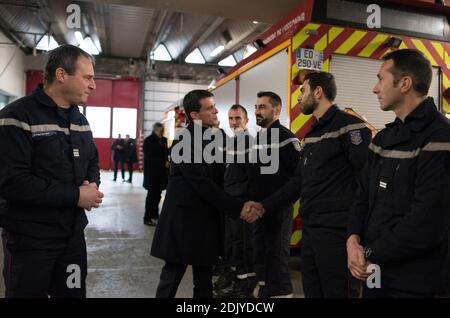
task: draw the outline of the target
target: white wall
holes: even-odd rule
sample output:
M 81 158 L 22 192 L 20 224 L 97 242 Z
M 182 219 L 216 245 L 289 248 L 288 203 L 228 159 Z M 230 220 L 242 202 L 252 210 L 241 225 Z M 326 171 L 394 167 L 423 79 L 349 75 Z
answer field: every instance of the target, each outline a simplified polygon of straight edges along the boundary
M 193 84 L 178 82 L 149 81 L 145 82 L 144 107 L 144 137 L 148 136 L 151 133 L 153 124 L 164 119 L 164 112 L 171 106 L 182 100 L 185 94 L 194 89 L 207 89 L 207 85 Z
M 48 58 L 48 54 L 44 53 L 40 53 L 35 56 L 31 55 L 26 55 L 24 59 L 25 66 L 25 70 L 44 70 L 44 68 Z
M 24 54 L 15 43 L 10 44 L 0 44 L 0 89 L 2 93 L 10 96 L 10 101 L 25 96 L 25 91 L 26 77 L 24 63 Z M 8 43 L 12 42 L 0 32 L 0 42 L 4 43 Z

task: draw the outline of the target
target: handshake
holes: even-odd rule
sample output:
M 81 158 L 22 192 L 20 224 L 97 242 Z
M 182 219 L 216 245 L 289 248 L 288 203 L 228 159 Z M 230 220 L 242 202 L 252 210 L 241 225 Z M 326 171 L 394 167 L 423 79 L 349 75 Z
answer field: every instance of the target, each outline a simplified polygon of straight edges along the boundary
M 243 220 L 249 223 L 252 223 L 258 219 L 262 217 L 262 216 L 265 212 L 265 210 L 262 204 L 258 202 L 251 201 L 247 201 L 244 205 L 241 212 L 240 217 Z

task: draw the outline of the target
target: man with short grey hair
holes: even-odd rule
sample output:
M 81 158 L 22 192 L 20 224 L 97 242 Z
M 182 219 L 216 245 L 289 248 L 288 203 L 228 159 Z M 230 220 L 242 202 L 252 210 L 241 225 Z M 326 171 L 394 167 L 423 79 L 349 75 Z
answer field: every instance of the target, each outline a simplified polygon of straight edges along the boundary
M 4 276 L 7 298 L 16 297 L 86 297 L 87 258 L 84 230 L 88 222 L 85 212 L 98 207 L 102 201 L 103 194 L 98 189 L 100 182 L 97 151 L 88 121 L 79 111 L 78 105 L 86 104 L 89 95 L 95 88 L 93 58 L 76 46 L 62 45 L 50 52 L 46 66 L 44 84 L 37 87 L 32 94 L 17 100 L 0 111 L 0 194 L 6 201 L 7 207 L 0 213 L 0 224 L 3 228 L 2 236 L 4 249 Z

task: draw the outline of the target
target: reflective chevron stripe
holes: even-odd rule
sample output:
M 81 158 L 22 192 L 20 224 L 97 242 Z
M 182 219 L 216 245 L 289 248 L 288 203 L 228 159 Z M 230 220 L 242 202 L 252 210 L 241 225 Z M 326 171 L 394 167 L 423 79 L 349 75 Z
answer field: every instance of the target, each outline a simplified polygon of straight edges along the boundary
M 384 149 L 379 146 L 377 146 L 372 143 L 369 145 L 369 149 L 380 156 L 385 158 L 400 159 L 412 159 L 420 155 L 422 151 L 430 152 L 443 151 L 450 151 L 450 142 L 430 142 L 421 148 L 417 148 L 413 150 L 409 151 L 397 150 L 392 150 Z
M 337 138 L 342 135 L 351 131 L 366 128 L 366 125 L 363 123 L 359 123 L 357 124 L 353 124 L 345 126 L 336 131 L 328 132 L 319 137 L 309 137 L 305 138 L 305 144 L 310 144 L 315 143 L 321 141 L 325 139 Z

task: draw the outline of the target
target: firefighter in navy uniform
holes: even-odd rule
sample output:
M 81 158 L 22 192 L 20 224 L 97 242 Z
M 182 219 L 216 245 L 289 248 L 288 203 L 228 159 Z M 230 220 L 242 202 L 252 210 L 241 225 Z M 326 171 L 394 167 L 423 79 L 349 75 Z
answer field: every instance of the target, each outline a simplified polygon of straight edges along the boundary
M 336 95 L 336 87 L 333 75 L 325 72 L 314 72 L 306 75 L 299 98 L 300 106 L 304 114 L 313 114 L 318 120 L 305 138 L 305 142 L 295 174 L 280 190 L 273 195 L 262 200 L 262 207 L 269 213 L 280 205 L 295 201 L 300 197 L 303 229 L 302 244 L 302 279 L 305 298 L 344 297 L 349 296 L 346 248 L 347 221 L 354 194 L 356 190 L 358 174 L 365 162 L 367 155 L 367 148 L 371 138 L 371 132 L 361 120 L 340 110 L 333 102 Z
M 432 98 L 427 96 L 432 77 L 432 71 L 430 63 L 420 51 L 406 49 L 393 52 L 383 57 L 384 61 L 378 73 L 379 80 L 372 91 L 377 95 L 382 111 L 395 111 L 396 119 L 377 134 L 369 148 L 368 160 L 355 206 L 349 224 L 349 237 L 347 243 L 349 269 L 355 277 L 363 280 L 368 278 L 368 265 L 377 264 L 380 270 L 380 288 L 369 288 L 364 284 L 363 297 L 434 297 L 443 291 L 444 279 L 448 269 L 445 265 L 448 251 L 448 236 L 449 197 L 447 192 L 450 185 L 450 125 L 448 120 L 437 110 Z
M 260 201 L 268 197 L 284 185 L 295 170 L 299 159 L 300 143 L 290 130 L 280 124 L 279 117 L 282 105 L 280 97 L 272 92 L 258 92 L 255 108 L 256 123 L 263 128 L 257 135 L 257 146 L 252 148 L 252 156 L 256 156 L 257 162 L 251 164 L 248 170 L 248 192 L 251 199 Z M 276 207 L 272 213 L 268 213 L 254 224 L 254 241 L 255 267 L 259 288 L 258 297 L 264 298 L 269 297 L 293 297 L 293 289 L 288 265 L 290 254 L 290 240 L 292 229 L 293 207 L 289 201 Z M 271 163 L 265 163 L 265 159 L 261 155 L 261 149 L 267 149 L 271 159 Z
M 100 182 L 97 152 L 89 125 L 85 117 L 80 113 L 77 105 L 86 103 L 89 94 L 95 87 L 92 57 L 77 47 L 69 45 L 62 45 L 49 53 L 49 58 L 45 68 L 44 84 L 35 89 L 32 95 L 24 97 L 6 106 L 0 113 L 0 196 L 6 200 L 7 206 L 0 216 L 0 224 L 3 228 L 2 236 L 4 249 L 4 274 L 6 297 L 86 297 L 85 281 L 87 273 L 86 247 L 84 229 L 88 222 L 84 209 L 90 210 L 99 206 L 104 195 L 97 190 Z
M 230 274 L 219 276 L 219 283 L 221 277 L 230 278 L 223 281 L 230 282 L 222 289 L 217 288 L 217 297 L 239 297 L 244 298 L 251 297 L 256 284 L 256 274 L 254 270 L 253 257 L 253 225 L 235 217 L 227 216 L 225 224 L 229 238 L 225 241 L 230 246 L 226 246 L 231 250 L 231 259 L 229 263 L 235 267 L 235 270 L 230 270 Z M 230 195 L 244 200 L 248 200 L 248 169 L 250 137 L 246 126 L 248 122 L 247 110 L 241 105 L 235 104 L 229 108 L 228 114 L 229 126 L 233 131 L 234 135 L 229 143 L 235 145 L 231 150 L 226 152 L 231 155 L 233 159 L 232 163 L 227 162 L 224 178 L 224 190 Z

